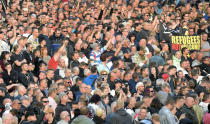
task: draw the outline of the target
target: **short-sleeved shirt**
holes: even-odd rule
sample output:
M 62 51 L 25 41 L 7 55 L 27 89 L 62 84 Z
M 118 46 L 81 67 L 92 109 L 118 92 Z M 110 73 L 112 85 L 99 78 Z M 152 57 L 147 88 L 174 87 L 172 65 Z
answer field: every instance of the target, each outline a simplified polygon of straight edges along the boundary
M 50 60 L 48 64 L 48 69 L 51 69 L 56 70 L 58 66 L 58 61 L 55 61 L 54 56 L 50 59 Z

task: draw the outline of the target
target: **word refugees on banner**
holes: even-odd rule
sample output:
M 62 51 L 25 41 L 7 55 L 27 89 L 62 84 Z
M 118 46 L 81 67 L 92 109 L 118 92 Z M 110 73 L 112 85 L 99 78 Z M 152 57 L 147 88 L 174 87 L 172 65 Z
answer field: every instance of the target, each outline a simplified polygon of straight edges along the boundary
M 172 52 L 181 51 L 181 49 L 185 47 L 189 49 L 187 50 L 200 50 L 201 46 L 201 37 L 199 36 L 172 36 L 171 39 L 171 50 Z

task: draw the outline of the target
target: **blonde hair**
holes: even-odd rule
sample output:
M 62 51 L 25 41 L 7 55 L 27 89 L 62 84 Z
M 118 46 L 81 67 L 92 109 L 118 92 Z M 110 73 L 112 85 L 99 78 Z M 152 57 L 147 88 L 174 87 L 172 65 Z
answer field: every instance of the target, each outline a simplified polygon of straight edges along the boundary
M 95 89 L 94 94 L 99 94 L 97 95 L 102 96 L 102 91 L 99 89 Z
M 108 72 L 104 70 L 103 69 L 100 73 L 101 76 L 105 71 L 108 75 Z
M 104 110 L 103 109 L 99 107 L 99 108 L 96 109 L 96 116 L 101 117 L 103 116 Z
M 159 122 L 160 118 L 161 117 L 157 114 L 155 113 L 153 114 L 152 115 L 152 120 Z
M 116 105 L 116 110 L 118 110 L 124 107 L 124 102 L 120 99 L 118 99 Z

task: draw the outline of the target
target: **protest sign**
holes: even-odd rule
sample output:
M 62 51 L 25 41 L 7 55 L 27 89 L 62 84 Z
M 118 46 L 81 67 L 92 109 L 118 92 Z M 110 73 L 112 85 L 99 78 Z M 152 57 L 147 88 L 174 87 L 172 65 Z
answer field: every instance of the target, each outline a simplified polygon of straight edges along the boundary
M 181 49 L 185 47 L 189 49 L 187 50 L 200 50 L 201 46 L 201 40 L 200 36 L 172 36 L 171 39 L 171 50 L 172 52 L 181 51 Z

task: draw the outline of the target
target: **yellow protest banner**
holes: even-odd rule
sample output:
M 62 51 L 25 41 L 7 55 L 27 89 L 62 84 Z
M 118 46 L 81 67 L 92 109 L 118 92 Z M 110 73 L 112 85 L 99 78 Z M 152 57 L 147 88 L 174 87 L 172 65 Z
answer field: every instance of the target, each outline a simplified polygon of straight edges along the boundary
M 189 49 L 187 50 L 200 50 L 201 46 L 201 37 L 199 36 L 172 36 L 171 39 L 171 51 L 173 52 L 177 51 L 181 51 L 181 49 L 185 47 Z

